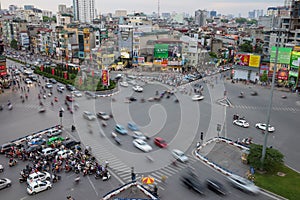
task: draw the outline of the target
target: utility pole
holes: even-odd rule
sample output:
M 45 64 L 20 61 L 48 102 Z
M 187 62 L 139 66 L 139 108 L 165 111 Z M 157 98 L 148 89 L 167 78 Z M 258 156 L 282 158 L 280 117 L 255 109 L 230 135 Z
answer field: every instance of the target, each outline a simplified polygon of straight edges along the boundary
M 278 54 L 280 43 L 279 44 L 281 33 L 283 31 L 279 30 L 277 35 L 278 37 L 277 43 L 276 46 L 276 52 L 275 56 L 273 72 L 272 77 L 271 89 L 270 94 L 269 104 L 267 113 L 266 128 L 265 132 L 264 141 L 262 152 L 261 163 L 263 168 L 263 166 L 264 162 L 266 153 L 267 143 L 268 136 L 269 132 L 269 128 L 270 118 L 272 107 L 273 96 L 274 90 L 275 80 L 275 76 L 277 69 Z

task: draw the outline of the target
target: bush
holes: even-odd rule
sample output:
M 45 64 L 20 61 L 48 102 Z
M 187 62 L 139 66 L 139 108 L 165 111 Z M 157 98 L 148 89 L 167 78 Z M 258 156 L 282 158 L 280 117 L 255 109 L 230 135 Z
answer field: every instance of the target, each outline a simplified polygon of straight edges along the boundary
M 271 148 L 267 148 L 266 151 L 265 159 L 263 164 L 263 166 L 261 162 L 262 152 L 262 145 L 252 144 L 251 144 L 250 148 L 250 152 L 247 159 L 248 159 L 248 163 L 252 166 L 257 169 L 262 169 L 267 171 L 268 172 L 273 172 L 275 171 L 283 165 L 283 159 L 284 157 L 282 153 L 275 149 Z

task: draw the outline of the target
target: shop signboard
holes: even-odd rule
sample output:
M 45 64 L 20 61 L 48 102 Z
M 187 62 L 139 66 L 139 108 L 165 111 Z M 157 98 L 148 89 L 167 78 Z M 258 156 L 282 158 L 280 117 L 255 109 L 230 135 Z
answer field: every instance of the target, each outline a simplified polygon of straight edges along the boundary
M 261 59 L 260 55 L 250 55 L 249 66 L 253 67 L 257 67 L 257 69 L 260 65 L 260 61 Z
M 235 57 L 235 62 L 237 65 L 244 66 L 249 66 L 250 55 L 249 54 L 241 53 L 237 53 Z
M 277 63 L 284 64 L 290 64 L 290 63 L 292 48 L 283 47 L 279 47 L 278 50 L 278 54 Z M 271 48 L 270 58 L 270 62 L 273 63 L 275 63 L 276 52 L 276 48 L 275 46 Z
M 169 48 L 168 50 L 169 47 L 168 46 L 170 45 L 166 44 L 155 44 L 154 49 L 154 58 L 168 58 L 168 52 Z
M 278 70 L 277 75 L 277 79 L 280 80 L 288 80 L 289 72 L 287 68 L 282 68 Z
M 169 45 L 168 46 L 168 57 L 171 58 L 180 58 L 181 56 L 181 54 L 182 48 L 180 44 L 171 44 Z
M 263 65 L 264 66 L 260 66 L 260 75 L 263 75 L 264 73 L 265 70 L 268 75 L 269 67 L 270 66 Z
M 107 86 L 109 86 L 109 71 L 106 69 L 102 69 L 102 85 Z
M 290 69 L 289 76 L 298 77 L 299 68 L 300 62 L 300 52 L 298 52 L 292 51 L 291 55 L 290 64 Z

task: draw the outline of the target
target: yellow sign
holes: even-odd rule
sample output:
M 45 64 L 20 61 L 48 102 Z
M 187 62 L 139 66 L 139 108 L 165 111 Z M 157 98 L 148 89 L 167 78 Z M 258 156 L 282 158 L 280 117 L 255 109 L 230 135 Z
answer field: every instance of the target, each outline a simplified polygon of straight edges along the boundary
M 254 67 L 259 67 L 260 65 L 260 58 L 262 58 L 258 55 L 250 55 L 249 66 Z

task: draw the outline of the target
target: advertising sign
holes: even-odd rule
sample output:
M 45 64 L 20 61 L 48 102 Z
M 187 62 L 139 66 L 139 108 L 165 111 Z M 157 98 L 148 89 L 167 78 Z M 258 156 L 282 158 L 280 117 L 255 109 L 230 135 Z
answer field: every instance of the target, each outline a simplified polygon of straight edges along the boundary
M 262 58 L 258 55 L 250 55 L 249 66 L 253 67 L 257 67 L 257 69 L 260 65 L 260 58 Z
M 181 45 L 177 44 L 170 44 L 168 47 L 168 57 L 173 58 L 177 58 L 181 57 Z
M 277 63 L 284 64 L 290 64 L 290 60 L 291 56 L 292 48 L 280 47 L 278 49 L 278 54 Z M 273 63 L 275 63 L 276 51 L 277 48 L 275 46 L 271 48 L 270 58 L 270 62 Z
M 155 44 L 154 49 L 154 58 L 168 58 L 168 44 Z
M 138 63 L 144 63 L 145 62 L 145 58 L 143 57 L 138 57 Z
M 265 70 L 268 75 L 269 67 L 270 66 L 263 65 L 265 66 L 260 66 L 260 75 L 263 75 L 264 73 Z
M 287 68 L 282 68 L 278 70 L 277 77 L 278 80 L 288 80 L 289 72 Z
M 249 66 L 250 55 L 249 54 L 245 54 L 237 53 L 235 57 L 235 62 L 237 65 L 244 66 Z
M 292 51 L 291 55 L 290 64 L 290 71 L 289 75 L 291 76 L 298 77 L 298 74 L 300 62 L 300 52 L 298 52 Z
M 107 86 L 109 86 L 109 71 L 106 69 L 102 69 L 102 85 Z

